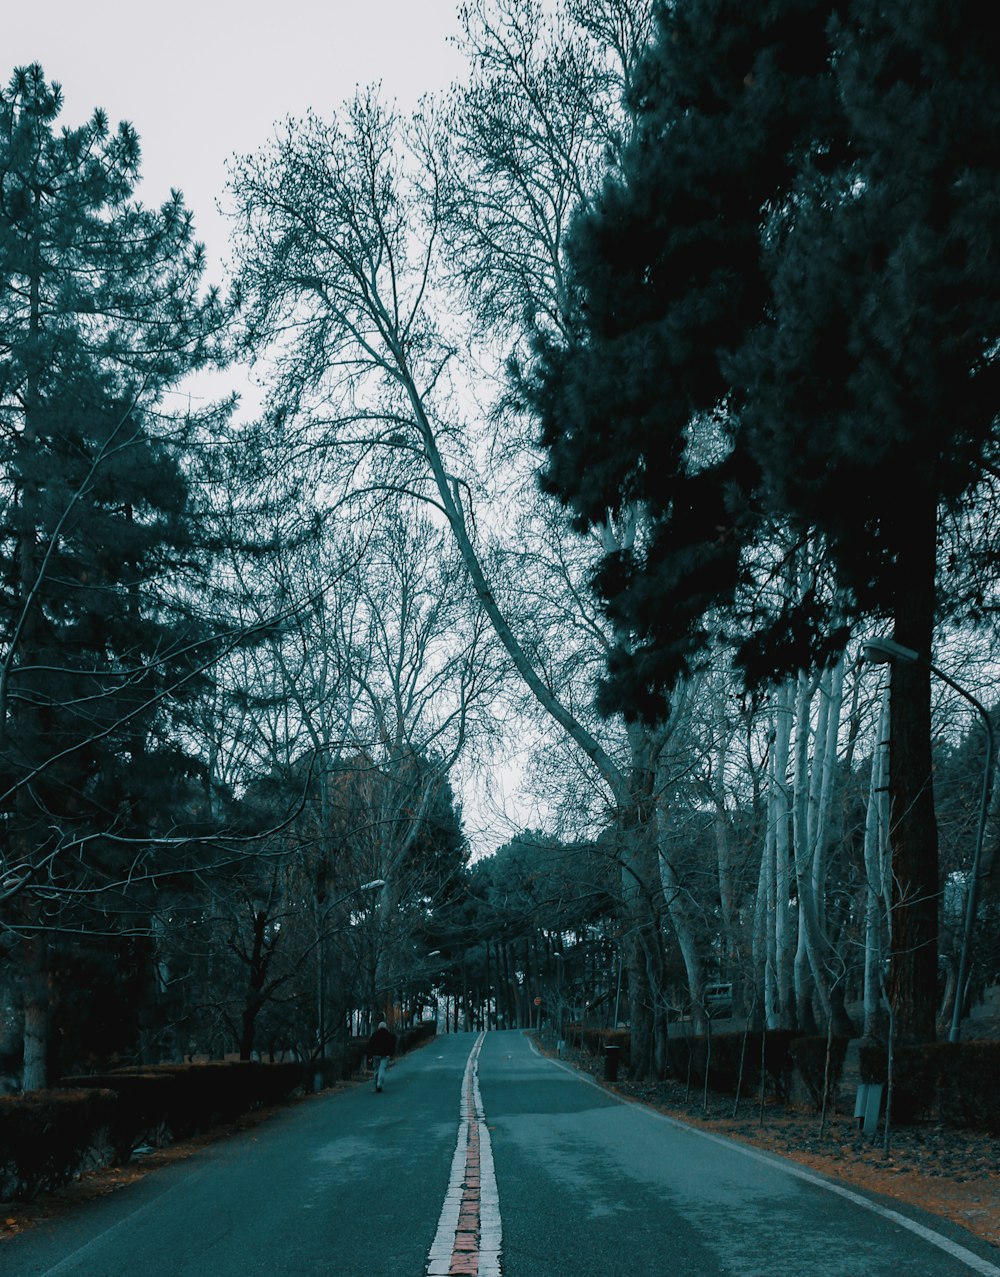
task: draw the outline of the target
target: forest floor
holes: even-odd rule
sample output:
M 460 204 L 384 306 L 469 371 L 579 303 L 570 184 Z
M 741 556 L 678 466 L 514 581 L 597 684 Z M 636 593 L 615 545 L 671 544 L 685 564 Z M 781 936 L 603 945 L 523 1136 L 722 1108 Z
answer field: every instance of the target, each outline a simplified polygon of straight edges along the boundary
M 591 1075 L 608 1089 L 686 1123 L 787 1158 L 841 1182 L 907 1203 L 956 1223 L 977 1237 L 1000 1248 L 1000 1140 L 978 1132 L 952 1129 L 930 1121 L 892 1129 L 889 1150 L 885 1152 L 882 1124 L 874 1137 L 862 1135 L 851 1113 L 829 1113 L 822 1134 L 820 1113 L 767 1100 L 762 1112 L 756 1099 L 744 1099 L 734 1117 L 734 1098 L 692 1089 L 689 1094 L 682 1082 L 669 1080 L 650 1084 L 635 1084 L 622 1080 L 612 1084 L 603 1080 L 603 1062 L 583 1052 L 564 1048 L 562 1059 Z M 535 1037 L 545 1054 L 554 1054 L 554 1040 Z

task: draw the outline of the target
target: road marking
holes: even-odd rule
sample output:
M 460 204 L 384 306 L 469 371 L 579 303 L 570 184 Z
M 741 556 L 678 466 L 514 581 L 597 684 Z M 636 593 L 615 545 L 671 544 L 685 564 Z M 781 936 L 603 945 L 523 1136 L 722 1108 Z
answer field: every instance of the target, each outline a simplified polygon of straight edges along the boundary
M 429 1253 L 426 1277 L 500 1277 L 501 1223 L 491 1144 L 478 1082 L 478 1059 L 486 1033 L 480 1033 L 470 1053 L 462 1081 L 459 1131 L 446 1194 L 435 1238 Z
M 561 1069 L 577 1080 L 593 1086 L 613 1100 L 636 1109 L 650 1117 L 741 1153 L 748 1157 L 784 1171 L 792 1176 L 835 1194 L 917 1235 L 984 1277 L 1000 1277 L 1000 1268 L 954 1241 L 903 1214 L 777 1155 L 771 1154 L 684 1122 L 602 1087 L 596 1080 L 564 1063 L 543 1055 L 529 1037 L 529 1045 L 539 1058 Z

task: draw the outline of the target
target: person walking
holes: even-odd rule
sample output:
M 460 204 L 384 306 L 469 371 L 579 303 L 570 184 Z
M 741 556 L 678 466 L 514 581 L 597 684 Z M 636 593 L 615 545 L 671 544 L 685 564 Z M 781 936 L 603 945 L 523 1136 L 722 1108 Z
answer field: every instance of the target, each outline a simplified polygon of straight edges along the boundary
M 389 1030 L 386 1021 L 382 1020 L 368 1042 L 367 1053 L 371 1059 L 374 1076 L 374 1087 L 376 1092 L 381 1092 L 384 1086 L 385 1074 L 389 1059 L 394 1053 L 396 1044 L 396 1038 Z

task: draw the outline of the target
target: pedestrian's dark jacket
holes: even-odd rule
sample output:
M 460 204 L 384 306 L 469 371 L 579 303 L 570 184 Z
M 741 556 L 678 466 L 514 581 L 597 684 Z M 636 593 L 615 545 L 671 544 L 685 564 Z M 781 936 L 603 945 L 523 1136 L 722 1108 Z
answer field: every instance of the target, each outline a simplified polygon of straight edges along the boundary
M 397 1038 L 386 1028 L 378 1028 L 368 1042 L 367 1053 L 369 1057 L 393 1056 Z

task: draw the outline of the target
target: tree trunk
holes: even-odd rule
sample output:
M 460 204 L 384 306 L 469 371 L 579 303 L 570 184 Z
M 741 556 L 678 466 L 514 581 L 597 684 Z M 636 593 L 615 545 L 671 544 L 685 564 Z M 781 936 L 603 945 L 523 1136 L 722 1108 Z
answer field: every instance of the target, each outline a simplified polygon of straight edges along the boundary
M 880 713 L 878 733 L 872 765 L 864 841 L 864 854 L 866 874 L 865 903 L 864 1019 L 863 1036 L 878 1037 L 881 1023 L 882 965 L 882 922 L 888 911 L 888 901 L 885 895 L 886 820 L 885 815 L 888 768 L 887 750 L 889 723 L 889 692 L 886 688 Z
M 48 973 L 48 945 L 44 938 L 37 936 L 23 943 L 25 962 L 23 1002 L 23 1062 L 22 1087 L 25 1092 L 45 1089 L 48 1084 L 48 1053 L 51 992 Z
M 667 910 L 685 968 L 689 993 L 691 999 L 693 1027 L 698 1031 L 703 1030 L 705 1021 L 704 1002 L 704 961 L 698 942 L 697 922 L 689 895 L 678 878 L 671 862 L 666 856 L 660 855 L 659 862 L 661 881 Z
M 817 1028 L 812 1009 L 813 995 L 818 996 L 824 1006 L 825 1020 L 830 1019 L 818 954 L 817 907 L 813 885 L 813 861 L 815 850 L 811 837 L 815 821 L 811 817 L 810 748 L 813 697 L 819 682 L 803 672 L 798 676 L 795 703 L 795 741 L 793 775 L 793 847 L 798 907 L 798 935 L 794 963 L 796 1026 L 809 1033 L 815 1033 Z
M 775 1027 L 794 1028 L 794 993 L 790 921 L 791 855 L 790 831 L 791 807 L 787 775 L 788 769 L 793 711 L 794 686 L 788 682 L 775 694 L 774 728 L 769 792 L 770 822 L 773 829 L 775 865 L 774 875 L 774 967 L 777 998 Z
M 890 710 L 890 837 L 893 875 L 891 999 L 897 1042 L 934 1041 L 938 993 L 937 949 L 939 888 L 937 831 L 932 780 L 930 689 L 930 658 L 935 610 L 936 504 L 918 491 L 909 495 L 898 516 L 907 526 L 896 531 L 895 641 L 922 654 L 917 661 L 896 661 L 892 666 Z
M 760 865 L 753 923 L 753 969 L 756 1006 L 763 1006 L 764 1023 L 771 1025 L 776 1024 L 776 989 L 774 976 L 775 962 L 774 933 L 774 839 L 771 824 L 767 822 L 764 847 Z

